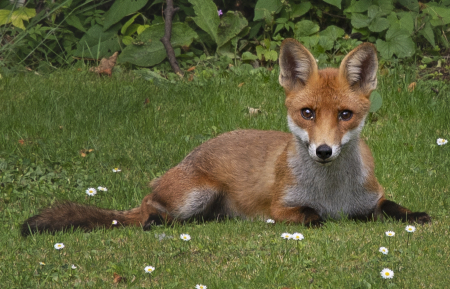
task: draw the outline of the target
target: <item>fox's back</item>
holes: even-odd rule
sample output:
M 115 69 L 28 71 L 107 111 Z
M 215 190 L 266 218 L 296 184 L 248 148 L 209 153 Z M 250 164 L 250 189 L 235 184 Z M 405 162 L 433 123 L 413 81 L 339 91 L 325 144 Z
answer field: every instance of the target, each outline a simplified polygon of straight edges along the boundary
M 293 139 L 293 134 L 277 131 L 249 130 L 235 130 L 237 131 L 228 132 L 206 142 L 198 147 L 187 156 L 179 165 L 188 170 L 194 169 L 196 172 L 205 174 L 223 185 L 223 189 L 228 191 L 237 193 L 245 191 L 250 195 L 252 191 L 268 191 L 273 184 L 275 176 L 275 165 L 280 156 Z

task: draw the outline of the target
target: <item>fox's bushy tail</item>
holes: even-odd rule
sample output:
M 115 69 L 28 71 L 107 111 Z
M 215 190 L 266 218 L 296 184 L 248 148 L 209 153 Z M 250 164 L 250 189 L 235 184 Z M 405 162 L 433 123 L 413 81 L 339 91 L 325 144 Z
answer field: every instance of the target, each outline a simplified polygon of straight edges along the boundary
M 141 220 L 140 207 L 125 211 L 110 210 L 69 202 L 64 202 L 45 209 L 39 214 L 29 218 L 22 224 L 21 233 L 24 237 L 34 233 L 48 232 L 53 233 L 59 231 L 63 231 L 80 228 L 85 231 L 89 231 L 95 228 L 111 228 L 117 226 L 125 226 L 134 225 L 139 226 Z M 113 224 L 114 219 L 118 224 Z

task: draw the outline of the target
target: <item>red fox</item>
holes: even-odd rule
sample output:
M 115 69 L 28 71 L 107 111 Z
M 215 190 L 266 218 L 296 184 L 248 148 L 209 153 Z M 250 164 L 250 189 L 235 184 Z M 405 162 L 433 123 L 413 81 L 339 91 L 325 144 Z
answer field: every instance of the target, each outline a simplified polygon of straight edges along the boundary
M 385 198 L 384 192 L 374 173 L 374 162 L 370 150 L 360 136 L 370 105 L 369 96 L 376 87 L 378 62 L 375 46 L 369 43 L 362 43 L 346 56 L 338 69 L 330 68 L 319 70 L 313 55 L 302 45 L 294 39 L 287 39 L 282 42 L 279 62 L 280 68 L 279 81 L 286 94 L 287 121 L 291 133 L 274 131 L 240 130 L 225 133 L 202 144 L 185 157 L 182 162 L 151 182 L 152 193 L 144 197 L 141 206 L 127 211 L 109 210 L 67 202 L 46 209 L 25 221 L 22 227 L 22 235 L 45 231 L 52 232 L 74 228 L 89 230 L 99 227 L 111 228 L 114 219 L 121 225 L 142 226 L 145 231 L 155 225 L 198 218 L 205 220 L 218 218 L 222 216 L 249 219 L 271 218 L 276 221 L 300 224 L 307 226 L 319 226 L 328 218 L 338 219 L 343 216 L 359 219 L 382 219 L 387 217 L 406 222 L 428 223 L 432 220 L 426 212 L 413 212 Z

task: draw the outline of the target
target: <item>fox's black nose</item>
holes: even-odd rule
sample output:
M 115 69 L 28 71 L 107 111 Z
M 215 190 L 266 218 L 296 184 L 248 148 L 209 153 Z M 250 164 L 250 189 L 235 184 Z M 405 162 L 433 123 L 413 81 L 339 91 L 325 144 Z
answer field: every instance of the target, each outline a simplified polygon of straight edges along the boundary
M 328 159 L 332 154 L 332 148 L 325 144 L 318 146 L 316 150 L 316 155 L 320 158 L 324 160 Z

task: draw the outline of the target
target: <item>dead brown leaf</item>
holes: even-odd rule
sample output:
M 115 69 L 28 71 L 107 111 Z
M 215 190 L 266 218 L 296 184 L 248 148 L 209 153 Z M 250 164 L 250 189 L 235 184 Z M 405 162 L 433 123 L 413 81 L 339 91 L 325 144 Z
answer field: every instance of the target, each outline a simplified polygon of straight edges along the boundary
M 148 104 L 150 102 L 149 99 L 150 98 L 146 98 L 144 102 L 144 105 Z
M 397 90 L 399 92 L 401 92 L 402 90 L 399 86 Z
M 111 57 L 107 58 L 103 58 L 100 62 L 99 66 L 90 68 L 90 71 L 92 71 L 101 75 L 102 74 L 107 74 L 105 75 L 111 76 L 112 74 L 112 70 L 116 63 L 116 61 L 118 56 L 118 52 L 115 52 Z
M 427 5 L 421 2 L 418 2 L 420 10 L 422 10 L 426 8 L 427 6 Z
M 124 282 L 126 279 L 115 272 L 113 273 L 114 277 L 114 283 L 116 284 L 120 282 Z
M 95 150 L 93 149 L 81 149 L 79 152 L 81 157 L 86 157 L 87 155 L 88 154 L 92 152 L 93 151 Z
M 196 66 L 193 66 L 188 69 L 186 70 L 189 72 L 193 71 L 194 69 L 195 71 Z
M 194 74 L 190 74 L 188 78 L 188 81 L 192 81 L 194 78 Z
M 242 87 L 245 83 L 243 82 L 239 84 L 238 83 L 238 87 Z
M 413 82 L 409 84 L 408 89 L 409 92 L 413 92 L 414 91 L 416 86 L 416 82 Z
M 20 145 L 24 145 L 25 144 L 25 140 L 21 139 L 18 141 Z

